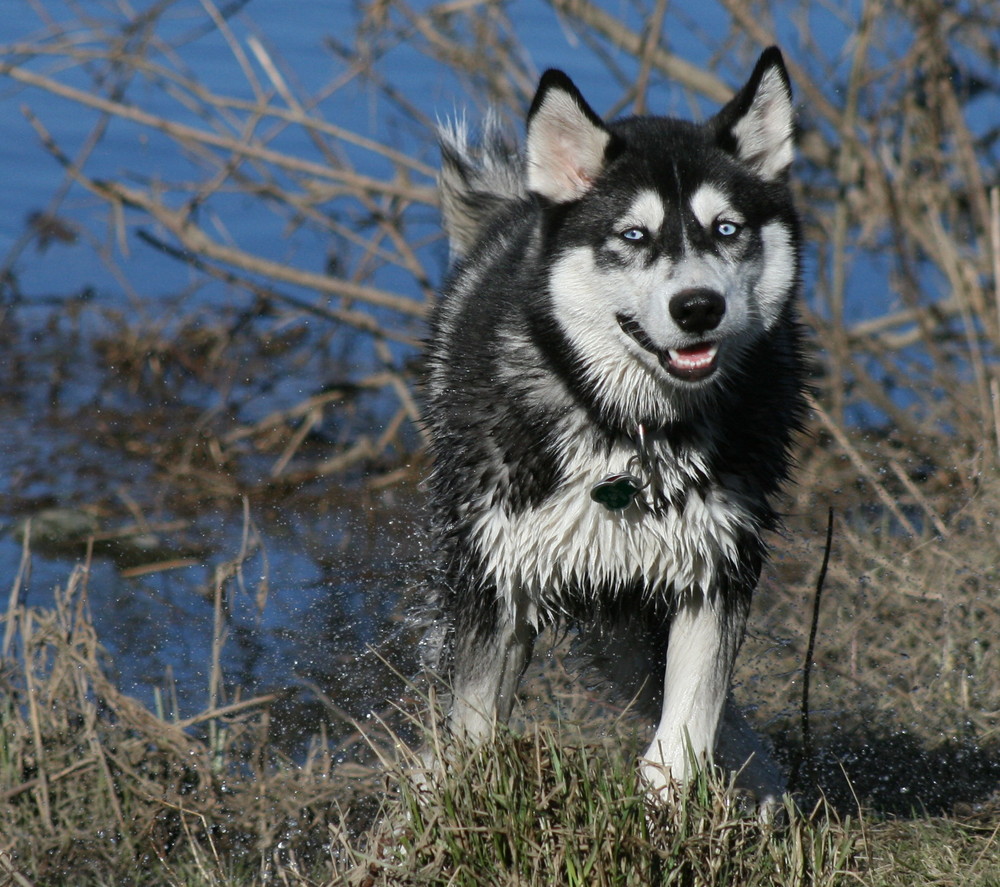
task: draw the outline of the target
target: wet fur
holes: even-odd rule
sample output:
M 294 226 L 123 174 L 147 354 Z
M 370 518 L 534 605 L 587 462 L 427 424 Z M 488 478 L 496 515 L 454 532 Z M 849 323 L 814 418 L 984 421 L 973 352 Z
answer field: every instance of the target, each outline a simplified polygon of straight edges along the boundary
M 582 627 L 609 674 L 658 726 L 642 767 L 653 794 L 690 772 L 691 757 L 743 769 L 742 780 L 764 803 L 782 789 L 780 777 L 728 696 L 729 682 L 766 549 L 765 534 L 779 524 L 774 502 L 789 474 L 791 445 L 805 413 L 802 336 L 795 312 L 799 272 L 799 226 L 785 178 L 792 154 L 791 93 L 779 52 L 765 51 L 746 86 L 704 125 L 653 116 L 602 123 L 564 73 L 546 72 L 528 116 L 526 150 L 518 152 L 493 120 L 476 146 L 461 126 L 443 130 L 442 204 L 454 265 L 433 319 L 424 407 L 434 463 L 430 484 L 438 558 L 434 587 L 434 666 L 452 689 L 449 729 L 480 741 L 508 716 L 538 629 L 558 621 Z M 596 481 L 628 465 L 642 448 L 652 483 L 623 511 L 608 511 L 590 498 Z

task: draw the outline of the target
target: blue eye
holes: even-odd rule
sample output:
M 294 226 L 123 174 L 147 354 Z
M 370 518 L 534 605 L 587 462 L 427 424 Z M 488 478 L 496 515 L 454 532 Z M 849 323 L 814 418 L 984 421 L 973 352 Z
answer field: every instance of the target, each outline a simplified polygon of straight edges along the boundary
M 715 234 L 723 238 L 731 238 L 737 235 L 742 229 L 742 225 L 728 220 L 723 220 L 715 221 L 714 230 Z
M 645 240 L 648 235 L 645 229 L 638 227 L 633 227 L 622 231 L 620 236 L 624 239 L 633 243 L 639 243 Z

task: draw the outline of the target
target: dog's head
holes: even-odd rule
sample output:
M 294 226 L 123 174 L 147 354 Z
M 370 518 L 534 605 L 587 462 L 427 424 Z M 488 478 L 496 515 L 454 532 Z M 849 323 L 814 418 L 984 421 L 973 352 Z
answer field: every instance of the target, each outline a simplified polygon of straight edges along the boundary
M 541 206 L 550 275 L 548 283 L 552 313 L 594 384 L 649 388 L 703 393 L 740 369 L 741 355 L 782 321 L 798 284 L 800 235 L 785 177 L 793 158 L 793 112 L 789 82 L 779 50 L 772 48 L 763 53 L 747 83 L 719 113 L 701 125 L 655 116 L 632 117 L 606 125 L 590 107 L 563 72 L 546 71 L 528 115 L 525 182 Z

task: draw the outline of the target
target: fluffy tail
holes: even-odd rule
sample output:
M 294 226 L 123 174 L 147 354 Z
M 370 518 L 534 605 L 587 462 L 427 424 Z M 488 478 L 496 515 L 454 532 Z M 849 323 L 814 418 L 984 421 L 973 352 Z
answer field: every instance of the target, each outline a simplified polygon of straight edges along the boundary
M 442 155 L 442 166 L 438 180 L 444 224 L 449 240 L 452 261 L 464 256 L 479 239 L 490 219 L 507 203 L 525 198 L 526 194 L 523 158 L 497 115 L 491 113 L 486 117 L 479 141 L 473 144 L 464 120 L 450 122 L 439 127 L 439 139 Z

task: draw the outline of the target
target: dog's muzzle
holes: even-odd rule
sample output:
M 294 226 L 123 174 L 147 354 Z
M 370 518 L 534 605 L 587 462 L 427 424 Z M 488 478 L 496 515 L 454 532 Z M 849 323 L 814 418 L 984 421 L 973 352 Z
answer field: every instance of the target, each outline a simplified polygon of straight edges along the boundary
M 707 338 L 685 347 L 674 349 L 664 349 L 657 347 L 638 321 L 624 314 L 617 314 L 616 318 L 620 328 L 642 348 L 655 356 L 663 368 L 674 377 L 687 381 L 695 381 L 707 378 L 717 369 L 718 343 Z M 717 328 L 725 313 L 726 307 L 725 298 L 713 290 L 705 288 L 692 288 L 680 292 L 671 298 L 669 305 L 671 317 L 680 329 L 687 333 L 702 336 Z

